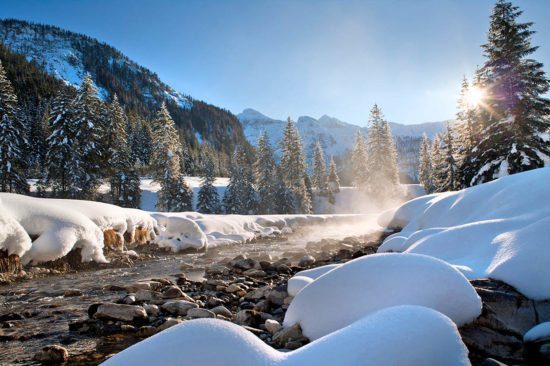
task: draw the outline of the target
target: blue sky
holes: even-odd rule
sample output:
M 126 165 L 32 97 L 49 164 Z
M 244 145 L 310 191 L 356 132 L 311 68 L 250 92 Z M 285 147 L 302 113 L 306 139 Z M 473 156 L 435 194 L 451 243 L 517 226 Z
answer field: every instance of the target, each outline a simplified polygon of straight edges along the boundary
M 178 90 L 237 113 L 248 106 L 275 118 L 330 115 L 351 123 L 365 125 L 371 105 L 378 102 L 389 120 L 404 123 L 415 123 L 453 118 L 462 74 L 471 75 L 476 66 L 483 62 L 480 45 L 485 42 L 489 16 L 494 0 L 390 0 L 386 1 L 290 0 L 235 0 L 221 1 L 205 0 L 187 1 L 165 0 L 1 0 L 0 17 L 10 17 L 50 24 L 89 35 L 114 46 L 134 60 L 155 72 L 166 82 Z M 523 21 L 535 21 L 533 44 L 541 46 L 534 57 L 545 64 L 546 72 L 550 63 L 550 0 L 515 0 L 524 11 Z

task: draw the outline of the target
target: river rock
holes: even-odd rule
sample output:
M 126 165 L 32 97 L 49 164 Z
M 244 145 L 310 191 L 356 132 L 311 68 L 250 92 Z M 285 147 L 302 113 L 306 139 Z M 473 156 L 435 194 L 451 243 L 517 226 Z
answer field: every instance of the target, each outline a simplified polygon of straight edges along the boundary
M 315 262 L 316 261 L 314 257 L 310 255 L 305 255 L 299 260 L 298 265 L 298 266 L 303 267 L 307 267 L 313 265 Z
M 140 319 L 147 319 L 147 314 L 145 310 L 142 306 L 109 303 L 105 303 L 98 306 L 97 310 L 93 316 L 96 318 L 101 319 L 117 320 L 129 322 Z
M 42 350 L 35 354 L 34 359 L 39 362 L 49 364 L 57 364 L 65 362 L 68 360 L 69 356 L 67 349 L 58 345 L 49 345 L 41 349 Z
M 170 286 L 163 291 L 162 293 L 162 297 L 166 299 L 171 299 L 183 297 L 187 296 L 179 287 L 174 285 L 175 286 Z
M 164 323 L 157 327 L 157 331 L 159 331 L 159 332 L 167 329 L 175 325 L 179 324 L 183 322 L 183 320 L 179 319 L 171 318 L 167 318 Z
M 158 299 L 162 297 L 161 293 L 150 290 L 141 289 L 136 292 L 135 296 L 135 300 L 143 302 L 144 301 L 151 301 L 155 299 Z
M 255 268 L 244 271 L 242 274 L 250 277 L 264 277 L 267 275 L 266 272 L 260 269 L 253 269 Z
M 283 328 L 276 332 L 273 336 L 273 341 L 283 347 L 289 340 L 293 339 L 295 340 L 303 338 L 303 335 L 299 324 L 296 324 L 287 328 Z
M 144 338 L 149 337 L 153 335 L 157 332 L 157 328 L 156 328 L 152 326 L 143 326 L 136 330 L 136 336 L 139 337 Z
M 234 293 L 243 290 L 243 289 L 239 284 L 233 283 L 229 285 L 225 288 L 225 291 L 229 293 Z
M 210 309 L 211 312 L 217 315 L 221 315 L 222 316 L 230 319 L 233 315 L 230 310 L 225 307 L 220 305 Z
M 238 269 L 242 271 L 244 271 L 252 269 L 261 269 L 261 265 L 260 265 L 259 261 L 256 260 L 251 258 L 244 258 L 238 260 L 234 262 L 229 262 L 231 263 L 233 268 Z
M 247 293 L 244 297 L 245 299 L 252 300 L 258 300 L 265 297 L 269 294 L 272 289 L 272 287 L 268 286 L 265 286 L 258 288 Z
M 239 325 L 245 326 L 250 326 L 255 327 L 259 326 L 262 322 L 262 318 L 259 312 L 257 312 L 253 310 L 245 309 L 247 310 L 241 310 L 236 314 L 235 319 L 235 323 Z
M 189 309 L 198 308 L 198 304 L 184 300 L 171 300 L 164 303 L 161 307 L 161 309 L 173 315 L 180 316 L 186 316 Z
M 280 306 L 284 304 L 284 299 L 288 296 L 287 289 L 287 285 L 285 284 L 286 285 L 281 285 L 272 289 L 267 296 L 267 300 L 271 303 L 275 305 Z
M 267 319 L 264 324 L 267 331 L 268 331 L 272 334 L 274 334 L 281 329 L 282 326 L 281 325 L 278 321 L 271 319 Z
M 149 316 L 158 316 L 160 312 L 160 310 L 158 306 L 157 305 L 149 304 L 144 304 L 143 307 Z
M 209 310 L 201 308 L 193 308 L 188 310 L 187 315 L 188 317 L 193 318 L 215 318 L 216 314 Z

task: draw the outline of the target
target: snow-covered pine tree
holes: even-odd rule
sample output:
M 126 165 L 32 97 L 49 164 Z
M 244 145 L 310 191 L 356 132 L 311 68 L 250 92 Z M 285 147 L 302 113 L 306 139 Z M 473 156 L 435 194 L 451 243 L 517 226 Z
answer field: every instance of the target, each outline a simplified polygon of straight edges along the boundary
M 422 139 L 420 150 L 419 167 L 419 182 L 424 188 L 427 193 L 432 193 L 434 189 L 432 178 L 433 172 L 432 167 L 432 163 L 430 142 L 426 134 L 423 134 Z
M 352 162 L 353 178 L 355 187 L 366 190 L 368 178 L 367 158 L 367 147 L 364 138 L 359 128 L 356 133 L 354 143 L 352 149 L 352 153 L 351 158 Z
M 276 208 L 276 197 L 278 182 L 277 166 L 275 161 L 273 149 L 270 144 L 267 132 L 264 131 L 259 138 L 257 145 L 257 158 L 254 164 L 254 174 L 256 187 L 258 195 L 258 213 L 265 214 L 272 214 L 277 213 Z
M 438 191 L 450 191 L 458 189 L 457 172 L 458 168 L 454 156 L 455 152 L 455 148 L 453 132 L 449 124 L 447 126 L 447 130 L 444 136 L 444 140 L 442 146 L 442 150 L 443 164 L 439 171 L 440 179 L 438 183 Z
M 329 167 L 328 184 L 329 192 L 334 193 L 338 193 L 340 190 L 340 182 L 339 178 L 337 174 L 337 170 L 335 162 L 333 157 L 331 156 Z
M 527 57 L 535 52 L 537 48 L 531 45 L 532 23 L 520 23 L 517 18 L 523 13 L 519 8 L 508 1 L 500 0 L 495 4 L 491 17 L 487 43 L 482 46 L 487 59 L 482 68 L 481 72 L 485 86 L 485 105 L 490 106 L 490 114 L 486 114 L 487 120 L 481 121 L 485 128 L 481 134 L 482 138 L 472 150 L 471 156 L 468 160 L 469 168 L 464 170 L 466 184 L 470 186 L 490 181 L 499 177 L 545 166 L 550 160 L 550 142 L 547 134 L 550 124 L 548 117 L 550 113 L 550 100 L 545 97 L 550 85 L 543 69 L 543 64 Z
M 326 171 L 326 164 L 323 149 L 320 142 L 318 140 L 315 146 L 313 168 L 312 184 L 314 192 L 322 196 L 328 195 L 329 188 L 328 185 L 328 179 Z
M 132 159 L 139 170 L 143 174 L 146 167 L 149 165 L 151 156 L 152 147 L 152 138 L 151 123 L 145 120 L 136 113 L 130 113 L 128 117 L 130 128 L 129 138 L 131 149 Z
M 431 180 L 434 192 L 441 192 L 442 183 L 445 179 L 444 168 L 444 157 L 442 151 L 442 137 L 440 133 L 435 135 L 435 136 L 431 146 L 431 161 L 432 165 L 431 176 L 430 180 Z
M 153 141 L 151 163 L 151 174 L 154 180 L 161 185 L 161 189 L 158 195 L 157 208 L 162 211 L 187 211 L 192 209 L 192 193 L 184 180 L 184 176 L 181 172 L 178 150 L 181 146 L 174 122 L 171 117 L 164 103 L 163 103 L 153 123 Z
M 109 106 L 109 113 L 107 123 L 105 127 L 106 135 L 109 135 L 112 142 L 107 153 L 109 159 L 108 164 L 110 174 L 109 178 L 110 184 L 110 192 L 113 202 L 119 206 L 136 208 L 139 207 L 140 197 L 141 193 L 139 176 L 131 159 L 131 149 L 128 140 L 128 123 L 126 116 L 115 95 Z
M 223 201 L 224 209 L 227 214 L 251 214 L 255 212 L 257 208 L 257 197 L 254 185 L 254 179 L 251 166 L 247 160 L 245 152 L 241 146 L 237 146 L 234 153 L 232 162 L 230 179 L 224 195 Z
M 200 188 L 198 194 L 197 211 L 206 214 L 216 214 L 221 212 L 220 204 L 220 199 L 217 190 L 214 186 L 215 179 L 214 172 L 214 164 L 210 153 L 204 144 L 201 149 L 201 154 L 202 176 Z
M 458 110 L 454 127 L 457 137 L 457 147 L 456 151 L 458 164 L 460 164 L 470 155 L 473 148 L 477 141 L 478 131 L 473 130 L 476 126 L 476 107 L 475 102 L 472 98 L 472 94 L 476 89 L 473 84 L 471 87 L 465 76 L 462 82 L 460 94 L 458 102 Z
M 26 144 L 25 126 L 17 116 L 18 109 L 17 102 L 17 97 L 11 83 L 7 78 L 5 71 L 0 60 L 0 191 L 4 192 L 25 193 L 29 190 L 25 175 L 25 158 L 23 154 L 23 150 Z
M 294 196 L 294 207 L 296 213 L 311 213 L 311 199 L 306 187 L 304 179 L 306 175 L 306 164 L 300 136 L 298 131 L 293 121 L 289 117 L 286 125 L 281 143 L 282 154 L 280 167 L 284 184 L 290 190 Z
M 368 173 L 367 180 L 367 189 L 372 195 L 378 199 L 384 199 L 395 196 L 399 182 L 397 162 L 397 152 L 389 124 L 384 118 L 381 109 L 375 104 L 371 110 L 369 121 L 369 126 L 367 144 L 367 169 Z
M 291 189 L 287 187 L 283 180 L 283 175 L 279 166 L 277 170 L 278 179 L 277 180 L 275 206 L 275 213 L 282 214 L 291 214 L 296 212 L 296 208 L 295 206 L 296 202 L 295 197 Z
M 87 199 L 93 199 L 100 182 L 102 163 L 102 137 L 104 136 L 103 125 L 101 118 L 103 113 L 102 104 L 98 97 L 98 91 L 90 75 L 86 74 L 77 92 L 75 100 L 71 103 L 72 111 L 71 116 L 74 134 L 73 142 L 72 146 L 73 154 L 71 165 L 74 176 L 79 182 L 80 198 Z
M 51 188 L 54 196 L 61 197 L 69 197 L 69 191 L 74 192 L 78 191 L 78 183 L 77 178 L 69 174 L 69 165 L 79 151 L 73 151 L 73 145 L 75 133 L 71 115 L 74 96 L 72 89 L 65 88 L 60 90 L 51 103 L 49 116 L 47 122 L 49 134 L 46 140 L 47 151 L 46 152 L 45 163 L 46 173 L 41 182 L 41 186 Z

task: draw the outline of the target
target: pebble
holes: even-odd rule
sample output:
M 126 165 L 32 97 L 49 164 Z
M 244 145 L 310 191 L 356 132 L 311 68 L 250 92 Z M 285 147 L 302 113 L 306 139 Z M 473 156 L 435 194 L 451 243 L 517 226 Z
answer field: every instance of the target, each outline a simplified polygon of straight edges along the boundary
M 167 318 L 164 323 L 157 327 L 157 331 L 162 331 L 167 329 L 175 325 L 179 324 L 183 322 L 183 320 L 179 319 L 171 318 Z
M 298 265 L 298 266 L 303 267 L 308 267 L 314 264 L 316 260 L 315 259 L 313 256 L 309 255 L 305 255 L 299 260 Z
M 271 333 L 272 334 L 274 334 L 281 329 L 282 326 L 281 325 L 278 321 L 271 319 L 267 319 L 264 324 L 267 331 Z
M 228 309 L 224 306 L 220 305 L 210 309 L 211 312 L 217 315 L 220 315 L 227 318 L 232 318 L 233 315 L 229 309 Z

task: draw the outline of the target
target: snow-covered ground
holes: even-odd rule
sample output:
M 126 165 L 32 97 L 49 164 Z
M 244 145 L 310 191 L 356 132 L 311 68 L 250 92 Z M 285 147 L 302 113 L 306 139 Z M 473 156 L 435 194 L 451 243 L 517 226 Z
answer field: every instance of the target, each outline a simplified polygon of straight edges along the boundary
M 454 265 L 470 279 L 491 277 L 503 281 L 513 286 L 528 297 L 535 299 L 550 299 L 550 254 L 549 246 L 550 234 L 550 168 L 541 168 L 501 178 L 492 182 L 459 191 L 428 195 L 409 201 L 396 210 L 382 215 L 379 221 L 381 226 L 403 227 L 402 231 L 387 238 L 378 251 L 383 252 L 392 251 L 425 254 L 442 259 Z

